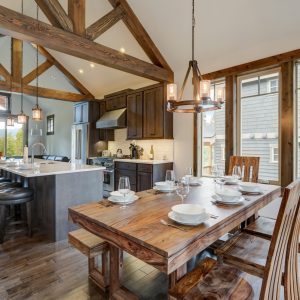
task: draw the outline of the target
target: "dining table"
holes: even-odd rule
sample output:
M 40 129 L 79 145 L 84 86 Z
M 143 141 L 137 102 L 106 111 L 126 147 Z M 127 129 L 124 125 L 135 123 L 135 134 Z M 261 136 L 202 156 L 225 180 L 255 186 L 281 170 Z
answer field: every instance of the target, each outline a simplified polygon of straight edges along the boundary
M 83 228 L 107 241 L 110 248 L 110 299 L 138 299 L 138 297 L 122 285 L 122 255 L 124 251 L 165 273 L 169 275 L 169 284 L 171 288 L 186 272 L 187 262 L 226 234 L 257 213 L 262 208 L 281 195 L 281 186 L 256 183 L 262 193 L 244 195 L 244 200 L 238 205 L 217 204 L 212 198 L 217 188 L 220 188 L 213 178 L 203 178 L 200 186 L 190 187 L 189 193 L 183 202 L 201 205 L 210 216 L 208 220 L 196 226 L 189 226 L 178 224 L 168 218 L 168 214 L 173 206 L 182 203 L 181 198 L 175 193 L 163 193 L 153 189 L 137 193 L 140 198 L 122 210 L 119 205 L 104 199 L 97 202 L 85 204 L 69 208 L 69 219 Z M 238 185 L 229 185 L 221 188 L 238 189 Z M 168 226 L 166 223 L 177 226 Z

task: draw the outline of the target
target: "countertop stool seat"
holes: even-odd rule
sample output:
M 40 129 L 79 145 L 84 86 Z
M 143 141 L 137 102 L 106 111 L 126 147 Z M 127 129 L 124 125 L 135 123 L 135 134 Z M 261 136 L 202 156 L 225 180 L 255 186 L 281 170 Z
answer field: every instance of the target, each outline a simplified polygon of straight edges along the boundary
M 12 182 L 10 181 L 12 180 L 6 177 L 0 177 L 0 183 L 8 182 Z
M 34 191 L 32 189 L 28 188 L 14 187 L 16 188 L 9 187 L 11 188 L 6 188 L 0 189 L 0 245 L 4 240 L 6 221 L 6 210 L 7 206 L 22 204 L 26 204 L 27 221 L 28 231 L 28 235 L 31 236 L 31 202 L 33 198 Z
M 4 189 L 13 188 L 21 188 L 22 186 L 22 184 L 18 182 L 0 182 L 0 190 Z

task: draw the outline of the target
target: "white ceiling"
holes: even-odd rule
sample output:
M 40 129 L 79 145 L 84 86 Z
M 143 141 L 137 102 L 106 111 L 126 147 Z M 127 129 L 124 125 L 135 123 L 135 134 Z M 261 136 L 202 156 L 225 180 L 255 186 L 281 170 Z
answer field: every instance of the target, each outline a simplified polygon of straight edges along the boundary
M 196 5 L 196 54 L 202 73 L 208 72 L 288 51 L 300 48 L 300 0 L 229 0 L 225 1 L 215 0 L 197 0 Z M 191 55 L 191 0 L 127 0 L 152 38 L 175 72 L 175 81 L 182 81 L 186 67 Z M 98 99 L 105 94 L 126 88 L 137 88 L 151 83 L 151 81 L 98 65 L 92 69 L 89 62 L 53 51 L 49 51 L 93 93 Z M 118 22 L 115 26 L 98 38 L 97 42 L 116 49 L 125 48 L 127 53 L 142 59 L 148 59 L 122 22 Z M 87 7 L 86 16 L 86 22 L 88 26 L 111 9 L 107 0 L 86 0 Z M 34 0 L 24 0 L 25 14 L 34 17 L 36 13 L 36 6 Z M 20 11 L 21 5 L 21 0 L 0 0 L 1 5 Z M 66 8 L 67 0 L 61 0 L 62 5 Z M 40 11 L 40 18 L 46 22 L 45 18 Z M 77 73 L 80 68 L 84 70 L 83 74 Z

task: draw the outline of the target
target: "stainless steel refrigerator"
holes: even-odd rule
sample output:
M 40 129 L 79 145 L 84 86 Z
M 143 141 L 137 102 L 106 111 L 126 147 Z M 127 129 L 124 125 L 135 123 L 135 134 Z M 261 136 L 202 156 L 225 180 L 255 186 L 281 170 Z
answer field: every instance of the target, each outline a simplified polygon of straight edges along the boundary
M 83 123 L 85 124 L 80 124 L 72 125 L 72 139 L 71 148 L 72 146 L 71 153 L 71 163 L 86 164 L 87 160 L 89 151 L 89 123 Z

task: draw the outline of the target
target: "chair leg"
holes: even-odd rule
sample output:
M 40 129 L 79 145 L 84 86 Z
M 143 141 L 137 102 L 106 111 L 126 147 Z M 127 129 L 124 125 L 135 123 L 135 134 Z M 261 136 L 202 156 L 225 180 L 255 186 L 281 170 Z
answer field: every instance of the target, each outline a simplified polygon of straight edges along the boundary
M 32 218 L 31 214 L 32 216 L 31 211 L 31 202 L 27 202 L 26 205 L 27 220 L 28 232 L 29 237 L 33 236 L 32 235 Z
M 6 215 L 6 209 L 5 205 L 0 205 L 0 244 L 2 244 L 4 240 L 5 231 Z

